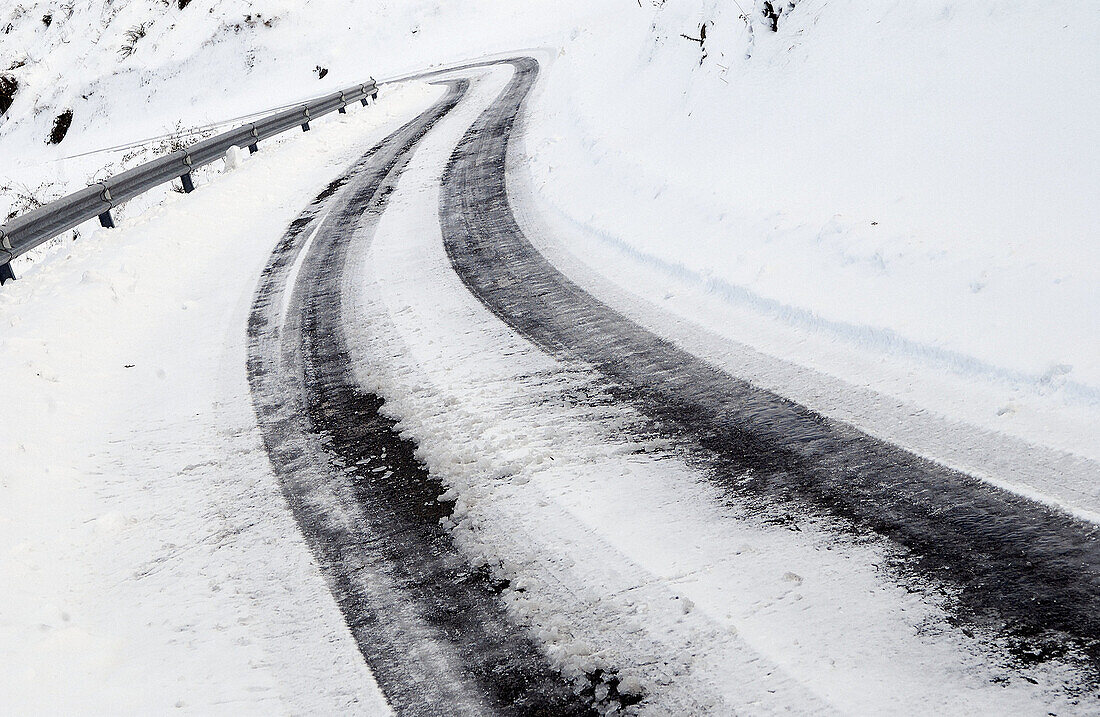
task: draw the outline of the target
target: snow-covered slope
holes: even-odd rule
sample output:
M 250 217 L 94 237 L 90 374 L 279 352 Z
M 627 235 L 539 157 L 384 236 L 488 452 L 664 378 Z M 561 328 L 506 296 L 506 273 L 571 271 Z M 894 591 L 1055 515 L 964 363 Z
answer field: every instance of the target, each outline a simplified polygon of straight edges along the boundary
M 88 156 L 74 156 L 164 135 L 187 136 L 194 130 L 321 94 L 374 76 L 379 79 L 442 62 L 541 44 L 559 45 L 566 28 L 602 10 L 578 1 L 525 3 L 523 7 L 501 0 L 446 5 L 432 0 L 312 0 L 308 3 L 291 0 L 114 0 L 108 3 L 97 0 L 30 0 L 0 5 L 0 74 L 18 85 L 11 106 L 0 118 L 0 211 L 2 215 L 77 189 L 92 179 L 133 164 L 166 147 L 170 138 Z M 71 125 L 60 144 L 48 144 L 57 117 L 71 110 Z
M 540 196 L 550 210 L 603 236 L 624 263 L 642 263 L 664 278 L 664 285 L 641 289 L 636 278 L 621 279 L 630 289 L 667 306 L 692 290 L 757 319 L 765 328 L 713 318 L 711 328 L 783 356 L 967 421 L 1095 457 L 1100 399 L 1100 243 L 1095 199 L 1100 193 L 1100 138 L 1097 131 L 1100 5 L 1086 4 L 1054 9 L 1042 2 L 880 2 L 803 0 L 783 6 L 776 33 L 755 3 L 741 2 L 748 19 L 730 2 L 669 2 L 625 18 L 615 37 L 582 31 L 551 75 L 533 119 L 528 147 Z M 709 314 L 694 300 L 675 309 L 696 322 Z

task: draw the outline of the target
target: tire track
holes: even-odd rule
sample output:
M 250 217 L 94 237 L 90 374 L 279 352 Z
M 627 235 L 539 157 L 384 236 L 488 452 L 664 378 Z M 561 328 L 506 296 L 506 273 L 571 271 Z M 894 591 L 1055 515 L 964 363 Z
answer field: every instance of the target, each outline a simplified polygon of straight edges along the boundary
M 444 178 L 439 210 L 445 245 L 453 267 L 472 293 L 509 326 L 554 356 L 587 363 L 607 378 L 613 395 L 649 416 L 655 429 L 680 441 L 732 495 L 772 512 L 833 516 L 855 530 L 880 534 L 902 548 L 907 557 L 895 567 L 952 588 L 957 618 L 971 625 L 991 626 L 1007 635 L 1018 659 L 1025 663 L 1057 658 L 1080 662 L 1094 677 L 1100 669 L 1100 542 L 1097 527 L 918 457 L 723 372 L 644 329 L 584 292 L 556 269 L 526 240 L 509 207 L 505 175 L 509 139 L 524 101 L 539 74 L 536 61 L 517 64 L 517 73 L 501 97 L 474 123 L 453 155 Z
M 574 692 L 524 630 L 509 619 L 488 574 L 470 567 L 439 523 L 452 507 L 435 499 L 445 490 L 414 457 L 415 445 L 399 436 L 394 421 L 381 414 L 382 399 L 359 388 L 351 373 L 342 307 L 348 246 L 354 241 L 369 241 L 389 195 L 421 138 L 462 100 L 470 83 L 457 79 L 444 99 L 370 150 L 345 176 L 333 182 L 289 228 L 263 273 L 250 316 L 248 370 L 256 411 L 270 458 L 297 521 L 326 578 L 363 655 L 391 705 L 401 715 L 559 715 L 592 713 L 591 700 Z

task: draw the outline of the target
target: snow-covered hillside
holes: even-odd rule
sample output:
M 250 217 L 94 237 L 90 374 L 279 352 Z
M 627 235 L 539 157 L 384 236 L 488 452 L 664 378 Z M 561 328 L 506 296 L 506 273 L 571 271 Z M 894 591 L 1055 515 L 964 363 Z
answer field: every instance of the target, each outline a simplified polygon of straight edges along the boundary
M 27 0 L 0 5 L 0 73 L 14 89 L 11 105 L 0 119 L 0 213 L 6 214 L 82 187 L 87 182 L 164 150 L 171 139 L 141 143 L 144 139 L 169 135 L 186 138 L 191 131 L 318 95 L 374 77 L 383 78 L 435 64 L 534 45 L 558 45 L 568 28 L 600 10 L 581 2 L 534 2 L 521 7 L 503 0 L 450 4 L 433 1 L 283 0 L 74 0 Z M 48 144 L 57 117 L 71 111 L 71 123 L 60 144 Z M 136 143 L 134 147 L 81 156 L 89 152 Z
M 570 62 L 558 64 L 531 122 L 535 178 L 547 203 L 571 221 L 593 228 L 620 256 L 648 264 L 666 285 L 644 291 L 695 320 L 706 314 L 693 299 L 678 307 L 664 295 L 695 292 L 768 325 L 749 340 L 749 328 L 718 319 L 713 327 L 773 352 L 978 424 L 1096 456 L 1096 411 L 1100 404 L 1100 224 L 1094 203 L 1100 194 L 1100 138 L 1093 118 L 1098 112 L 1100 5 L 1082 4 L 1054 10 L 1043 2 L 880 2 L 802 0 L 782 5 L 776 33 L 756 2 L 741 2 L 748 19 L 730 2 L 668 2 L 625 19 L 615 38 L 584 31 L 569 48 Z M 872 376 L 897 362 L 893 378 Z M 622 283 L 639 292 L 636 277 Z

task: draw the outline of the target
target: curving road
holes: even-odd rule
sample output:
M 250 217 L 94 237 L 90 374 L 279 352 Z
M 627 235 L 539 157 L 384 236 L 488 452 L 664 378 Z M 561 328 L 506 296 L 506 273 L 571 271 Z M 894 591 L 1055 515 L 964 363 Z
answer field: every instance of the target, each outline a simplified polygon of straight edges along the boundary
M 392 706 L 401 714 L 585 714 L 589 708 L 549 666 L 529 636 L 508 620 L 494 594 L 499 588 L 460 556 L 439 521 L 448 511 L 434 499 L 445 490 L 413 457 L 415 446 L 400 437 L 392 421 L 379 413 L 381 400 L 358 389 L 350 375 L 341 309 L 341 277 L 350 241 L 370 235 L 372 220 L 384 211 L 388 195 L 420 139 L 461 100 L 469 84 L 456 80 L 442 100 L 367 153 L 349 173 L 334 182 L 290 228 L 264 272 L 250 319 L 250 382 L 267 449 L 297 519 L 325 574 L 362 652 Z
M 890 568 L 903 581 L 930 581 L 947 588 L 958 625 L 997 629 L 1023 662 L 1065 658 L 1096 672 L 1100 661 L 1100 543 L 1096 527 L 926 460 L 754 386 L 707 363 L 642 327 L 588 294 L 550 263 L 523 234 L 510 206 L 504 170 L 517 119 L 540 72 L 537 60 L 520 57 L 504 90 L 467 129 L 441 176 L 438 220 L 450 265 L 472 295 L 512 330 L 555 358 L 593 370 L 611 397 L 647 418 L 636 430 L 669 439 L 730 499 L 771 517 L 832 519 L 836 530 L 885 537 L 903 557 Z M 380 409 L 384 401 L 358 384 L 349 359 L 347 296 L 357 288 L 347 267 L 350 248 L 371 242 L 389 199 L 422 139 L 468 96 L 468 79 L 449 79 L 447 96 L 369 151 L 294 222 L 271 258 L 256 294 L 250 322 L 249 378 L 265 442 L 290 504 L 369 666 L 393 707 L 401 714 L 585 714 L 620 698 L 616 674 L 594 671 L 580 690 L 556 671 L 543 648 L 510 614 L 498 596 L 504 586 L 472 565 L 440 522 L 452 508 L 436 500 L 446 487 L 418 461 L 415 446 Z
M 1005 619 L 1024 635 L 1052 629 L 1067 634 L 1093 649 L 1100 647 L 1100 540 L 1095 527 L 915 456 L 731 376 L 650 333 L 584 292 L 547 261 L 526 238 L 511 212 L 505 184 L 506 155 L 512 126 L 537 75 L 537 64 L 525 64 L 498 103 L 485 112 L 457 148 L 445 177 L 440 214 L 446 248 L 455 270 L 472 293 L 508 325 L 546 351 L 594 366 L 607 380 L 616 398 L 634 404 L 663 432 L 697 448 L 697 459 L 710 467 L 713 478 L 742 498 L 761 498 L 769 504 L 822 510 L 885 536 L 908 549 L 917 560 L 916 569 L 957 584 L 964 609 L 976 617 Z M 755 479 L 747 483 L 739 479 L 750 470 Z

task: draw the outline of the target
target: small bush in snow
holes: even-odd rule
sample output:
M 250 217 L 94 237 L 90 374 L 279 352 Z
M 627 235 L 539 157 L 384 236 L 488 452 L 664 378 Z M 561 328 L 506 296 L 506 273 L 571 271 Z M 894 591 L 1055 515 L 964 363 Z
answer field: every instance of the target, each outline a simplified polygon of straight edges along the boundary
M 48 140 L 48 144 L 59 144 L 65 137 L 71 125 L 73 114 L 73 110 L 67 110 L 56 117 Z
M 126 43 L 120 48 L 119 53 L 125 59 L 135 53 L 137 42 L 146 35 L 147 25 L 143 23 L 132 28 L 125 33 Z
M 779 15 L 770 1 L 766 0 L 764 1 L 762 9 L 762 13 L 766 20 L 770 22 L 770 28 L 773 32 L 777 32 Z
M 14 77 L 7 75 L 0 75 L 0 114 L 5 114 L 12 104 L 19 87 L 18 81 Z

